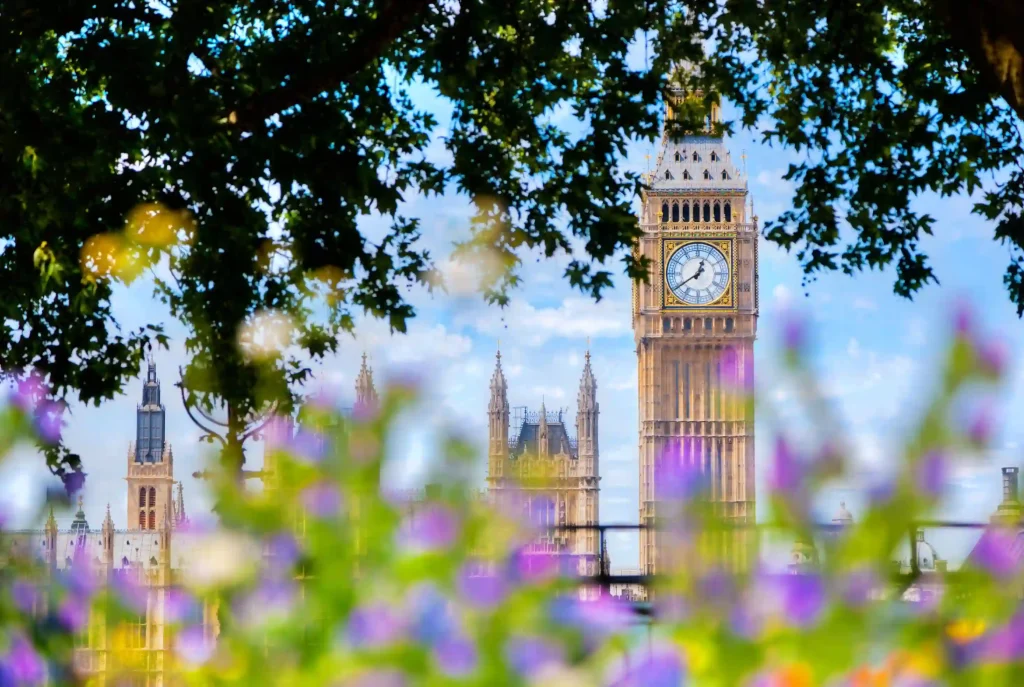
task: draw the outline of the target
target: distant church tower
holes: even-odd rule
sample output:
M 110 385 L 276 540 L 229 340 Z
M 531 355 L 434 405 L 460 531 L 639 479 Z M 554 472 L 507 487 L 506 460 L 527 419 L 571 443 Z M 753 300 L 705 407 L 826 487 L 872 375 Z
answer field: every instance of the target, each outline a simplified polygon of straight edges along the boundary
M 649 283 L 634 283 L 632 311 L 638 366 L 639 393 L 640 523 L 653 526 L 657 512 L 655 464 L 661 455 L 690 466 L 704 474 L 709 496 L 721 516 L 736 523 L 753 523 L 755 518 L 754 460 L 754 427 L 752 406 L 731 390 L 747 388 L 753 379 L 753 353 L 758 311 L 757 218 L 746 216 L 747 184 L 714 128 L 720 117 L 718 103 L 712 104 L 703 133 L 671 140 L 666 127 L 654 172 L 647 178 L 649 188 L 643 192 L 640 222 L 643 232 L 635 250 L 651 262 Z M 658 573 L 658 558 L 664 558 L 653 532 L 641 532 L 641 568 L 644 573 Z M 749 566 L 751 553 L 747 545 L 720 549 L 728 565 Z M 674 110 L 687 96 L 678 86 L 670 91 L 666 116 L 672 120 Z M 735 534 L 734 544 L 744 537 Z
M 543 402 L 537 414 L 517 407 L 514 414 L 508 403 L 506 382 L 498 353 L 490 387 L 490 399 L 488 407 L 489 433 L 488 488 L 492 502 L 519 509 L 536 525 L 543 528 L 571 525 L 598 525 L 599 468 L 597 383 L 592 370 L 588 350 L 579 389 L 575 439 L 569 436 L 562 411 L 548 412 Z M 529 549 L 530 553 L 572 556 L 571 571 L 585 575 L 599 574 L 603 551 L 596 531 L 567 531 L 554 529 L 543 534 Z M 583 596 L 593 595 L 597 590 L 583 589 Z
M 184 517 L 183 497 L 179 494 L 180 506 L 174 502 L 173 455 L 165 433 L 165 409 L 161 402 L 159 381 L 156 375 L 156 364 L 150 359 L 144 384 L 142 402 L 137 408 L 137 427 L 136 440 L 129 446 L 127 475 L 128 491 L 127 522 L 130 529 L 159 531 L 163 529 L 165 514 L 174 514 L 180 508 Z

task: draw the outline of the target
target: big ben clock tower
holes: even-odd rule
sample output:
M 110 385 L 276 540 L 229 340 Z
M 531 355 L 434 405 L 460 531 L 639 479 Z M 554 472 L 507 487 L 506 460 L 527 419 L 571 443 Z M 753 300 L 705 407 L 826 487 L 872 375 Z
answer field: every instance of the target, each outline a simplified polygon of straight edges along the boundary
M 647 178 L 640 218 L 643 233 L 635 249 L 651 261 L 648 283 L 634 282 L 632 319 L 637 352 L 639 390 L 640 522 L 649 527 L 641 533 L 641 569 L 646 573 L 665 572 L 667 553 L 652 528 L 657 510 L 656 462 L 661 458 L 684 463 L 703 475 L 707 494 L 720 518 L 738 525 L 755 522 L 754 431 L 752 406 L 743 392 L 751 386 L 758 310 L 757 217 L 747 217 L 747 184 L 715 130 L 720 115 L 717 103 L 711 106 L 704 131 L 674 140 L 664 134 L 655 169 Z M 747 569 L 750 564 L 749 535 L 738 530 L 719 540 L 727 545 L 718 549 L 727 567 Z M 673 117 L 673 104 L 681 102 L 685 94 L 679 89 L 670 92 L 666 117 Z

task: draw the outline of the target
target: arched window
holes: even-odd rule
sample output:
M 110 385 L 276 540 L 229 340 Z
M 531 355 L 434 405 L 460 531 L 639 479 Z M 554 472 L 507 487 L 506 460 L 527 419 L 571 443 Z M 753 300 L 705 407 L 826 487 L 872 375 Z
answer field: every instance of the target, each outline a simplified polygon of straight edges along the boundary
M 148 529 L 152 530 L 156 530 L 156 521 L 155 510 L 150 510 L 148 518 Z
M 679 203 L 672 203 L 672 222 L 679 222 Z
M 708 317 L 704 319 L 704 329 L 709 331 L 712 330 L 713 326 L 712 322 L 712 318 Z
M 706 180 L 710 180 L 712 179 L 712 175 L 710 174 L 709 170 L 705 169 L 703 173 L 703 178 Z
M 147 492 L 145 487 L 140 487 L 139 498 L 138 505 L 141 507 L 145 507 L 147 502 L 147 495 L 146 497 Z
M 710 157 L 712 162 L 713 161 L 717 161 L 720 159 L 716 152 L 712 150 Z
M 669 218 L 669 208 L 668 203 L 663 203 L 661 213 L 661 222 L 667 222 Z
M 671 331 L 671 322 L 670 318 L 665 317 L 662 321 L 662 330 L 667 333 Z
M 674 159 L 677 163 L 682 161 L 682 156 L 680 152 L 676 151 L 674 155 Z
M 728 171 L 724 170 L 723 169 L 722 175 L 722 179 L 725 180 L 729 180 L 730 178 Z
M 666 170 L 665 175 L 665 179 L 667 180 L 671 180 L 674 178 L 673 177 L 670 170 Z
M 684 330 L 689 331 L 692 329 L 692 320 L 689 318 L 684 318 L 683 324 L 684 326 Z
M 694 151 L 692 155 L 692 159 L 695 163 L 700 161 L 700 157 L 696 151 Z
M 682 206 L 682 222 L 690 222 L 690 207 L 688 202 L 684 202 Z
M 724 218 L 726 222 L 732 222 L 731 207 L 731 203 L 726 201 L 723 205 Z
M 139 515 L 139 529 L 146 530 L 146 516 L 145 511 L 140 510 Z
M 149 492 L 149 507 L 152 508 L 156 507 L 156 492 L 154 487 L 150 487 Z
M 721 222 L 721 208 L 720 204 L 716 202 L 713 207 L 713 212 L 714 222 Z
M 705 202 L 703 208 L 703 222 L 711 222 L 710 211 L 710 202 Z
M 692 178 L 687 170 L 684 170 L 683 175 L 683 179 L 685 180 L 689 180 Z
M 734 322 L 733 318 L 725 318 L 725 332 L 732 332 L 734 328 Z

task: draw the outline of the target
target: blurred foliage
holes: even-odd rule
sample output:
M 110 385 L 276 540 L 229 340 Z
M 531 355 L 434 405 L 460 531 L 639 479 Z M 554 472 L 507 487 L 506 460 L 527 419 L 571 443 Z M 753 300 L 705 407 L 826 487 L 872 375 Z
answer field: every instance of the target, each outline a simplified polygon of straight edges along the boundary
M 171 559 L 184 555 L 188 564 L 174 570 L 174 586 L 150 588 L 153 616 L 168 620 L 162 631 L 150 626 L 150 641 L 167 643 L 167 684 L 377 685 L 589 685 L 667 687 L 686 684 L 764 686 L 1015 685 L 1024 677 L 1024 567 L 1002 565 L 1021 529 L 990 527 L 986 536 L 1006 532 L 1006 547 L 975 556 L 962 569 L 925 576 L 894 574 L 891 563 L 915 522 L 933 516 L 947 482 L 920 470 L 936 454 L 950 466 L 977 458 L 988 436 L 973 421 L 958 426 L 951 415 L 963 399 L 996 392 L 1007 362 L 997 346 L 962 319 L 918 429 L 910 434 L 885 489 L 877 489 L 854 524 L 814 537 L 808 502 L 834 480 L 851 477 L 853 467 L 814 391 L 800 336 L 790 337 L 787 360 L 823 430 L 817 442 L 798 447 L 782 428 L 775 456 L 766 456 L 771 515 L 762 525 L 795 540 L 815 541 L 820 559 L 797 574 L 774 574 L 765 566 L 731 564 L 740 548 L 757 551 L 754 534 L 721 521 L 703 497 L 702 481 L 676 454 L 665 454 L 656 467 L 659 530 L 667 547 L 651 586 L 654 621 L 650 626 L 627 603 L 605 594 L 582 602 L 573 562 L 528 550 L 543 529 L 523 517 L 519 504 L 484 500 L 473 487 L 473 452 L 457 437 L 442 439 L 426 479 L 432 487 L 412 498 L 383 490 L 380 475 L 395 453 L 390 441 L 399 418 L 419 400 L 417 388 L 392 386 L 376 406 L 342 417 L 327 397 L 314 398 L 303 408 L 295 431 L 286 417 L 267 428 L 267 477 L 262 490 L 241 489 L 234 473 L 214 461 L 212 485 L 221 506 L 216 526 L 196 522 L 171 534 Z M 136 679 L 144 661 L 131 642 L 132 619 L 144 608 L 145 590 L 117 571 L 103 584 L 104 569 L 84 560 L 59 573 L 47 573 L 46 562 L 20 556 L 1 538 L 3 591 L 0 597 L 0 684 L 40 684 L 43 669 L 55 685 L 80 683 L 86 677 L 72 672 L 72 646 L 109 638 L 110 678 Z M 4 447 L 32 435 L 31 414 L 15 403 L 2 424 Z M 67 613 L 69 602 L 92 597 L 93 617 Z M 205 604 L 215 612 L 203 626 L 194 624 L 203 614 L 181 612 L 189 604 Z M 934 597 L 902 597 L 911 583 L 930 585 Z M 36 590 L 34 608 L 24 606 L 26 584 Z
M 400 213 L 400 201 L 455 190 L 475 201 L 474 236 L 461 251 L 489 253 L 482 279 L 488 299 L 505 304 L 523 247 L 569 256 L 565 278 L 596 299 L 612 282 L 606 260 L 621 255 L 628 276 L 643 277 L 648 266 L 626 249 L 639 233 L 632 205 L 642 183 L 621 159 L 628 141 L 656 138 L 667 77 L 681 61 L 700 67 L 680 82 L 737 103 L 745 126 L 768 122 L 767 138 L 810 153 L 786 175 L 798 183 L 794 208 L 768 227 L 767 238 L 797 250 L 809 275 L 821 269 L 855 270 L 897 263 L 897 292 L 908 296 L 934 277 L 918 244 L 935 220 L 912 210 L 912 198 L 929 189 L 947 194 L 973 190 L 995 169 L 1009 175 L 978 207 L 1013 250 L 1007 283 L 1014 301 L 1024 308 L 1020 248 L 1020 144 L 1015 116 L 995 95 L 1013 93 L 1013 36 L 1004 37 L 1006 2 L 988 2 L 984 13 L 947 3 L 690 1 L 607 2 L 382 0 L 355 3 L 294 0 L 213 3 L 62 0 L 46 6 L 17 0 L 5 3 L 0 26 L 0 110 L 1 222 L 6 229 L 0 261 L 4 333 L 0 335 L 0 368 L 6 376 L 36 369 L 61 399 L 75 392 L 84 403 L 112 397 L 137 370 L 146 340 L 165 341 L 159 324 L 120 334 L 109 302 L 115 280 L 128 285 L 149 269 L 172 316 L 187 327 L 189 402 L 211 411 L 225 403 L 234 436 L 252 414 L 295 404 L 295 391 L 361 310 L 383 319 L 400 332 L 413 312 L 405 287 L 444 285 L 423 242 L 424 218 Z M 282 317 L 293 324 L 274 355 L 251 356 L 237 347 L 238 340 Z M 966 27 L 999 43 L 1001 72 L 976 48 Z M 437 122 L 415 93 L 437 94 L 452 110 L 450 122 Z M 76 466 L 57 444 L 48 448 L 53 469 Z M 577 136 L 560 116 L 565 111 L 584 124 Z M 715 47 L 705 59 L 698 45 L 703 38 Z M 641 70 L 631 68 L 642 46 L 646 60 Z

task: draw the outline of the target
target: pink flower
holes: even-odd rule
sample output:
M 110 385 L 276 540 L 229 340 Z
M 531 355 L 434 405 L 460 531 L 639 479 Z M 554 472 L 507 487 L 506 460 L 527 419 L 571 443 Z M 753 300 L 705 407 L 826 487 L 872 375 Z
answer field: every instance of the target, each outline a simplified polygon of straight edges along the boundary
M 175 638 L 175 650 L 177 655 L 184 663 L 194 666 L 199 666 L 206 663 L 212 658 L 214 650 L 213 642 L 206 639 L 201 626 L 194 626 L 181 630 Z

